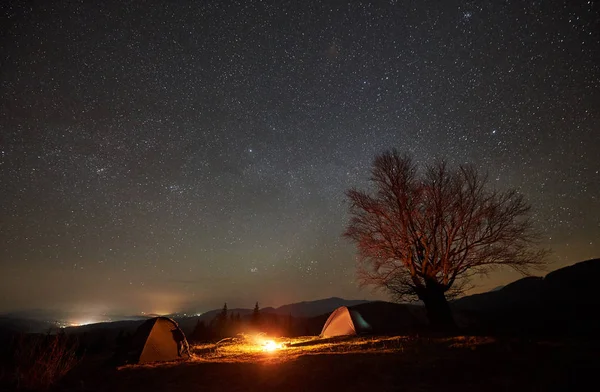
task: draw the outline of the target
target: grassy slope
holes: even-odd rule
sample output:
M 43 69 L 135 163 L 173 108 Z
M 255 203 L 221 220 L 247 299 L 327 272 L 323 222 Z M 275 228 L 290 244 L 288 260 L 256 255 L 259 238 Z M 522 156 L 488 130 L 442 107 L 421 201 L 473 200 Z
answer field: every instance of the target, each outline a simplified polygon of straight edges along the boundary
M 578 390 L 578 386 L 583 386 L 583 377 L 593 369 L 600 369 L 599 343 L 556 343 L 501 341 L 489 338 L 418 339 L 403 337 L 373 337 L 336 340 L 321 344 L 310 339 L 295 340 L 296 345 L 271 353 L 262 352 L 261 346 L 250 343 L 197 346 L 193 347 L 194 358 L 186 362 L 148 365 L 126 366 L 118 370 L 90 363 L 87 370 L 83 369 L 64 380 L 58 389 L 69 391 L 169 391 L 174 390 L 201 391 L 335 391 L 339 390 L 352 391 L 419 391 L 432 390 L 455 391 L 512 391 Z

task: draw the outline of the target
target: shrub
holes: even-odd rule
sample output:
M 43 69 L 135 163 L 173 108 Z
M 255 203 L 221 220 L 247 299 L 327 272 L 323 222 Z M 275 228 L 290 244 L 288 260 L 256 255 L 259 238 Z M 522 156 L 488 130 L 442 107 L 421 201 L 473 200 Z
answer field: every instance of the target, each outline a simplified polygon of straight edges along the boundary
M 59 380 L 71 370 L 78 365 L 81 359 L 76 354 L 78 343 L 77 341 L 68 337 L 64 334 L 53 335 L 49 334 L 47 335 L 24 335 L 19 338 L 15 346 L 14 357 L 14 376 L 17 387 L 21 389 L 29 389 L 42 390 L 48 388 Z

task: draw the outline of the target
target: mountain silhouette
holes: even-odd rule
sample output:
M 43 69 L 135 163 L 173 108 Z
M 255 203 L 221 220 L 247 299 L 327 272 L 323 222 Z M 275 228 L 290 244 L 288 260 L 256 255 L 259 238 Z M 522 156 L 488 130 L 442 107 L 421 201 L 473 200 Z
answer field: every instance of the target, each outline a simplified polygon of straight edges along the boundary
M 270 314 L 303 318 L 310 318 L 329 313 L 341 306 L 351 306 L 370 302 L 366 300 L 348 300 L 336 297 L 329 298 L 311 301 L 305 301 L 281 306 L 277 308 L 269 307 L 261 308 L 260 311 L 263 314 Z M 178 322 L 181 328 L 186 332 L 192 330 L 198 321 L 203 321 L 207 324 L 216 317 L 223 309 L 214 309 L 196 317 L 180 318 L 175 318 Z M 233 314 L 238 314 L 242 317 L 252 315 L 253 309 L 246 308 L 235 308 L 233 309 L 228 309 L 228 313 Z
M 365 303 L 370 302 L 366 300 L 347 300 L 336 297 L 332 297 L 330 298 L 312 301 L 305 301 L 281 306 L 271 311 L 263 310 L 263 312 L 269 312 L 282 315 L 291 315 L 294 317 L 312 317 L 324 314 L 325 313 L 331 312 L 341 306 L 346 306 L 348 307 Z
M 600 259 L 592 259 L 550 272 L 544 277 L 527 277 L 516 281 L 496 291 L 468 296 L 455 300 L 451 305 L 458 314 L 458 318 L 464 317 L 481 328 L 494 330 L 498 332 L 512 332 L 577 335 L 593 333 L 600 325 L 600 317 L 595 309 L 600 309 L 600 292 L 598 288 L 597 278 L 600 274 Z

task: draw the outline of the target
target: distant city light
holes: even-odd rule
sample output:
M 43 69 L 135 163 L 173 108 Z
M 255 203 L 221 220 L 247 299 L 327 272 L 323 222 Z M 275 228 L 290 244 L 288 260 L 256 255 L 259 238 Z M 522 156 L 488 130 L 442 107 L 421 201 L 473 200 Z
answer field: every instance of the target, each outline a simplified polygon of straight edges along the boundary
M 88 319 L 89 320 L 77 321 L 73 322 L 68 326 L 77 327 L 84 326 L 86 325 L 98 323 L 99 321 Z

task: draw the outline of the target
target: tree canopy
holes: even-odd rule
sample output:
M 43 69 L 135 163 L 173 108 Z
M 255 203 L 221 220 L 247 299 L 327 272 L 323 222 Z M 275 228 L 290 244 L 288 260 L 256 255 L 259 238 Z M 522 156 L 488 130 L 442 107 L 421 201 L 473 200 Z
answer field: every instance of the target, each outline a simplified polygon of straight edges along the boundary
M 359 256 L 358 273 L 360 285 L 373 285 L 387 290 L 397 300 L 422 299 L 427 307 L 430 320 L 435 323 L 449 323 L 449 308 L 445 298 L 462 293 L 473 275 L 487 273 L 494 268 L 506 266 L 523 273 L 544 266 L 547 251 L 533 246 L 540 240 L 530 215 L 531 207 L 515 189 L 503 190 L 493 189 L 488 182 L 488 177 L 469 165 L 452 166 L 442 159 L 419 170 L 411 157 L 392 150 L 377 156 L 373 164 L 370 181 L 374 188 L 370 193 L 351 188 L 347 193 L 351 218 L 344 235 L 356 244 Z

